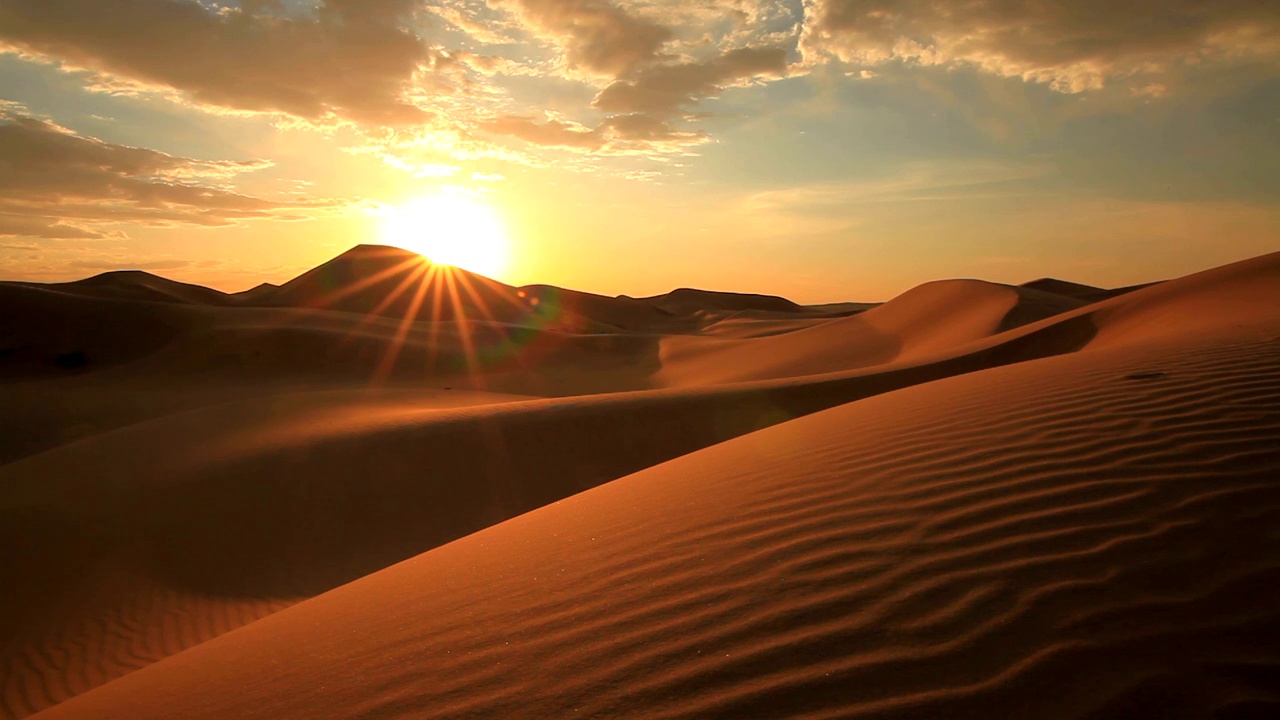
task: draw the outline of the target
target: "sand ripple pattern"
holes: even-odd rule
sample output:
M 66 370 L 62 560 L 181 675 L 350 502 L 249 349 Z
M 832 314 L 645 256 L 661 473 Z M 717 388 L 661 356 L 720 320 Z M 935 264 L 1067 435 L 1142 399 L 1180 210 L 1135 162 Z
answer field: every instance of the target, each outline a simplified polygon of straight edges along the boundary
M 1272 325 L 1217 338 L 1086 352 L 942 380 L 825 411 L 677 459 L 493 527 L 259 621 L 53 708 L 48 717 L 107 717 L 129 706 L 134 717 L 1061 718 L 1195 717 L 1280 717 L 1280 326 Z
M 21 636 L 0 647 L 6 662 L 0 668 L 0 717 L 22 718 L 211 638 L 290 606 L 292 601 L 285 599 L 243 599 L 199 596 L 128 576 L 128 589 L 120 591 L 118 602 L 105 602 L 92 612 L 81 613 L 57 631 L 33 637 Z

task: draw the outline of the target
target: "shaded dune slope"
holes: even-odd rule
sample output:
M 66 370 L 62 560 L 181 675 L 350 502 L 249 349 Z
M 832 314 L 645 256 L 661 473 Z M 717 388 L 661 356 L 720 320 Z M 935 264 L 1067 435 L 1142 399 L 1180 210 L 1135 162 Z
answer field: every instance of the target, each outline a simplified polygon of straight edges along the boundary
M 556 326 L 580 332 L 604 332 L 624 330 L 657 332 L 662 331 L 687 331 L 694 328 L 695 324 L 670 312 L 629 297 L 610 297 L 546 285 L 526 285 L 518 289 L 517 294 L 526 302 L 535 303 L 542 316 L 561 318 Z
M 120 270 L 107 272 L 81 280 L 56 284 L 17 283 L 11 284 L 45 289 L 92 298 L 201 305 L 228 305 L 234 303 L 234 296 L 207 287 L 170 280 L 144 271 L 134 270 Z
M 235 293 L 231 296 L 238 302 L 251 304 L 253 299 L 278 289 L 279 285 L 267 282 L 263 282 L 253 288 Z
M 851 401 L 947 377 L 1085 349 L 1080 357 L 1171 340 L 1168 335 L 1148 336 L 1145 329 L 1171 307 L 1219 308 L 1217 328 L 1269 322 L 1280 303 L 1258 304 L 1280 287 L 1280 253 L 1204 273 L 974 341 L 947 357 L 837 373 L 724 386 L 630 393 L 442 410 L 430 403 L 378 403 L 353 392 L 321 408 L 257 399 L 156 420 L 85 439 L 0 468 L 5 501 L 1 526 L 16 529 L 4 543 L 6 586 L 24 589 L 5 598 L 11 643 L 5 648 L 5 712 L 18 717 L 209 638 L 245 621 L 450 540 L 607 481 L 754 430 Z M 38 566 L 22 563 L 34 546 L 51 560 Z M 1002 321 L 987 311 L 974 326 Z
M 360 245 L 278 287 L 255 290 L 243 300 L 243 304 L 264 307 L 313 308 L 398 318 L 451 320 L 460 317 L 506 321 L 525 317 L 531 310 L 518 296 L 515 288 L 477 274 L 455 269 L 443 271 L 412 252 L 387 246 Z
M 154 353 L 199 323 L 193 309 L 164 302 L 142 302 L 90 297 L 58 291 L 56 286 L 34 286 L 0 283 L 0 364 L 0 382 L 37 377 L 60 377 L 123 364 Z
M 776 296 L 756 294 L 720 292 L 688 288 L 680 288 L 665 294 L 638 299 L 640 302 L 661 308 L 670 313 L 686 315 L 708 310 L 714 310 L 735 312 L 742 311 L 760 311 L 790 313 L 805 313 L 805 308 L 787 299 Z
M 660 332 L 687 331 L 698 327 L 690 316 L 699 307 L 691 307 L 690 302 L 737 303 L 749 306 L 765 297 L 700 291 L 674 309 L 658 300 L 685 297 L 677 294 L 642 300 L 626 297 L 609 297 L 544 285 L 530 285 L 518 288 L 460 269 L 437 270 L 414 253 L 393 247 L 361 245 L 278 287 L 259 287 L 238 297 L 240 304 L 264 307 L 320 308 L 398 318 L 451 320 L 461 318 L 513 323 L 578 332 L 605 332 L 623 330 Z M 767 298 L 790 309 L 800 307 L 780 298 Z
M 1043 278 L 1021 284 L 1021 288 L 1065 296 L 1088 302 L 1096 302 L 1132 292 L 1159 283 L 1149 283 L 1110 289 L 1103 288 L 1052 278 Z
M 940 380 L 827 410 L 681 457 L 461 539 L 183 652 L 52 708 L 41 718 L 407 717 L 989 718 L 1272 717 L 1280 710 L 1280 533 L 1280 319 L 1274 305 L 1242 315 L 1224 314 L 1216 331 L 1125 337 L 1081 352 Z

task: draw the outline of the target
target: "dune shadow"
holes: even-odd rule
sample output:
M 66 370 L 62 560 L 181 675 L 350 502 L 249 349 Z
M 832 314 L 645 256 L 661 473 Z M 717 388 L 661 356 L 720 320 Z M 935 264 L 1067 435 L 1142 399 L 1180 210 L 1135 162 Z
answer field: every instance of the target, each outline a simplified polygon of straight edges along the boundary
M 682 394 L 655 393 L 505 408 L 437 424 L 389 428 L 375 432 L 336 437 L 302 447 L 274 449 L 212 469 L 184 483 L 126 499 L 111 512 L 131 526 L 129 544 L 145 549 L 151 573 L 178 586 L 209 594 L 283 597 L 312 595 L 496 523 L 645 468 L 755 430 L 866 397 L 946 377 L 1074 351 L 1086 345 L 1097 330 L 1090 318 L 1082 315 L 970 354 L 924 365 L 787 384 L 750 384 Z

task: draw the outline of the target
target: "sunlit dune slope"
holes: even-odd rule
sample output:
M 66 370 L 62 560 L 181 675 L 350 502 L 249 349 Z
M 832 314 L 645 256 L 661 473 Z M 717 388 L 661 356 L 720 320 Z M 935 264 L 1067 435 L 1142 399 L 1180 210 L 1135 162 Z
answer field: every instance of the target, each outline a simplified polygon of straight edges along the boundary
M 924 286 L 917 294 L 942 308 L 965 310 L 955 299 L 986 293 L 991 299 L 949 325 L 945 313 L 932 325 L 916 319 L 925 301 L 902 303 L 876 322 L 922 331 L 911 339 L 929 349 L 933 331 L 958 342 L 977 337 L 952 353 L 847 371 L 742 384 L 509 403 L 510 397 L 436 390 L 409 397 L 400 388 L 377 395 L 364 388 L 258 397 L 145 421 L 94 435 L 2 467 L 5 586 L 23 589 L 4 598 L 6 622 L 4 711 L 15 717 L 54 703 L 292 603 L 424 550 L 607 481 L 754 430 L 858 399 L 951 376 L 1064 353 L 1145 352 L 1150 342 L 1176 343 L 1269 326 L 1280 303 L 1261 303 L 1280 287 L 1279 254 L 1217 269 L 985 337 L 1017 308 L 1001 287 L 965 281 Z M 1201 312 L 1188 333 L 1149 334 L 1150 323 L 1168 316 L 1171 310 Z M 175 365 L 172 347 L 111 373 Z M 948 416 L 945 397 L 933 410 Z M 747 351 L 732 362 L 755 360 Z
M 1083 301 L 1042 292 L 974 280 L 949 280 L 924 284 L 870 310 L 777 336 L 726 339 L 701 337 L 670 337 L 662 345 L 663 379 L 672 384 L 720 382 L 821 374 L 937 355 L 998 333 L 1082 306 Z
M 786 318 L 775 317 L 773 313 L 757 311 L 740 311 L 727 314 L 719 318 L 712 318 L 698 331 L 701 336 L 731 339 L 749 339 L 790 333 L 830 321 L 834 316 L 817 315 L 805 318 L 798 318 L 788 313 Z
M 519 717 L 1258 718 L 1280 714 L 1280 411 L 1280 257 L 1274 255 L 1155 287 L 1010 333 L 1023 339 L 1088 320 L 1094 341 L 1075 352 L 938 380 L 837 407 L 686 455 L 489 528 L 187 650 L 49 709 L 41 718 Z M 1176 310 L 1189 308 L 1209 317 L 1147 331 Z

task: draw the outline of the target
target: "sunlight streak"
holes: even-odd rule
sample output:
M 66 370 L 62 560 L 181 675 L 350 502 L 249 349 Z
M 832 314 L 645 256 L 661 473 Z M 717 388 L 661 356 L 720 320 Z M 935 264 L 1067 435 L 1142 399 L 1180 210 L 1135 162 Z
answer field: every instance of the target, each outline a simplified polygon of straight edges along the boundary
M 348 332 L 348 337 L 343 343 L 351 342 L 355 335 L 371 322 L 381 316 L 408 288 L 418 277 L 421 273 L 421 268 L 410 273 L 376 306 L 361 318 Z M 426 263 L 422 261 L 422 266 L 430 268 Z
M 395 336 L 376 372 L 374 378 L 375 384 L 385 381 L 390 374 L 394 367 L 406 338 L 416 320 L 417 314 L 429 285 L 428 280 L 425 276 L 434 270 L 434 266 L 422 265 L 415 273 L 415 277 L 424 278 L 420 282 L 413 298 L 398 328 Z
M 323 308 L 353 294 L 385 280 L 404 270 L 423 262 L 421 257 L 411 257 L 399 263 L 362 278 L 358 281 L 315 299 L 310 304 L 314 307 Z
M 461 342 L 468 376 L 482 388 L 483 384 L 471 334 L 470 323 L 462 309 L 460 296 L 458 292 L 454 273 L 446 273 L 445 283 L 449 293 L 451 303 L 455 309 L 454 320 L 459 329 L 459 338 Z

